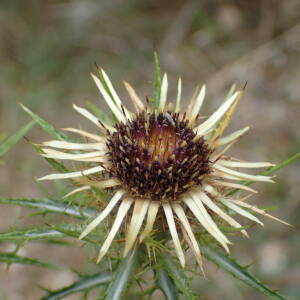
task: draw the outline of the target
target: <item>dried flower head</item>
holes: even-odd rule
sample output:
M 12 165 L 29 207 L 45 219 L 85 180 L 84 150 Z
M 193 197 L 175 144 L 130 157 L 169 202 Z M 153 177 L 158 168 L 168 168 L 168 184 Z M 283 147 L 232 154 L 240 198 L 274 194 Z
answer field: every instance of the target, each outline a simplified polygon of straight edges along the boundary
M 181 80 L 178 81 L 178 92 L 175 107 L 170 102 L 167 106 L 167 95 L 168 87 L 167 74 L 163 77 L 159 102 L 156 107 L 142 102 L 132 87 L 125 81 L 125 85 L 137 113 L 130 112 L 122 103 L 106 73 L 101 69 L 100 78 L 92 76 L 98 88 L 117 121 L 114 125 L 101 121 L 85 109 L 74 105 L 74 109 L 96 125 L 99 131 L 95 134 L 73 128 L 65 129 L 79 134 L 93 142 L 75 143 L 55 140 L 43 143 L 44 157 L 84 162 L 86 169 L 69 173 L 53 174 L 40 178 L 41 180 L 73 178 L 82 185 L 74 190 L 71 194 L 95 187 L 109 189 L 114 193 L 106 206 L 81 234 L 80 239 L 86 236 L 106 218 L 116 206 L 116 216 L 109 233 L 100 250 L 98 262 L 104 257 L 120 227 L 125 229 L 125 256 L 136 243 L 141 243 L 150 233 L 164 230 L 168 227 L 181 265 L 185 266 L 185 256 L 178 233 L 179 229 L 184 239 L 192 250 L 200 266 L 202 267 L 200 248 L 194 234 L 199 224 L 228 252 L 229 240 L 219 228 L 214 219 L 216 215 L 235 228 L 239 228 L 243 235 L 248 236 L 240 224 L 227 213 L 228 209 L 257 223 L 264 225 L 251 211 L 281 221 L 262 210 L 247 203 L 245 199 L 237 200 L 229 196 L 232 189 L 239 189 L 254 193 L 253 189 L 237 182 L 241 180 L 272 182 L 271 178 L 267 176 L 251 175 L 234 169 L 239 168 L 257 168 L 273 166 L 265 162 L 245 162 L 224 155 L 232 144 L 249 129 L 249 126 L 224 137 L 221 137 L 242 94 L 242 91 L 231 91 L 219 109 L 203 122 L 199 114 L 206 92 L 205 86 L 194 96 L 186 110 L 181 111 Z M 129 223 L 121 227 L 126 216 Z M 53 148 L 66 150 L 64 152 L 55 150 Z

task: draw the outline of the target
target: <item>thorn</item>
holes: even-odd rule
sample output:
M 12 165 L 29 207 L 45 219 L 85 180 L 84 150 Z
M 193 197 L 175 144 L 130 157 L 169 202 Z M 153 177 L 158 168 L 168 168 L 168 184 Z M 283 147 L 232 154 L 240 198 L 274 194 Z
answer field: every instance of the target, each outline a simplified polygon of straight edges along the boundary
M 30 138 L 28 138 L 25 136 L 22 137 L 24 138 L 26 142 L 31 143 L 29 139 Z
M 146 100 L 147 106 L 150 106 L 150 101 L 149 96 L 146 96 Z
M 54 292 L 50 289 L 46 288 L 39 284 L 36 284 L 38 288 L 39 288 L 44 291 L 51 294 L 52 293 Z
M 126 116 L 125 110 L 123 104 L 121 104 L 121 107 L 123 115 L 128 119 L 127 114 Z
M 110 135 L 111 133 L 110 132 L 100 120 L 98 118 L 98 123 L 108 132 L 106 133 Z
M 98 71 L 100 70 L 100 68 L 97 63 L 98 62 L 94 61 L 95 66 Z
M 242 89 L 244 92 L 248 83 L 248 81 L 246 81 Z

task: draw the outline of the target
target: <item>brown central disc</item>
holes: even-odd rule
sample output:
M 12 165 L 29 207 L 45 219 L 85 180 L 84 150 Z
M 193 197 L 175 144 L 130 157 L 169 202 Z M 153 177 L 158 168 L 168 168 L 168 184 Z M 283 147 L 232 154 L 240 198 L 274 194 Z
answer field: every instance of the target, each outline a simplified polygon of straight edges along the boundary
M 188 127 L 188 121 L 181 119 L 179 114 L 171 113 L 150 114 L 140 113 L 132 122 L 116 124 L 116 132 L 109 135 L 107 145 L 109 149 L 108 153 L 111 163 L 110 175 L 119 179 L 124 185 L 132 196 L 147 198 L 154 200 L 177 200 L 178 196 L 193 186 L 201 184 L 204 175 L 208 174 L 210 170 L 209 165 L 209 158 L 211 151 L 202 137 L 197 137 L 191 128 Z

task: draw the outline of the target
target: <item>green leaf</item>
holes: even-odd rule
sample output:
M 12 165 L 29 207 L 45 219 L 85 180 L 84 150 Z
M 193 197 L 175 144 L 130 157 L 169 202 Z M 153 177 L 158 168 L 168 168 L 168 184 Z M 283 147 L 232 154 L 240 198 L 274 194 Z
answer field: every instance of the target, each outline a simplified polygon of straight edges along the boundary
M 189 280 L 185 274 L 181 266 L 176 262 L 173 259 L 170 255 L 165 254 L 161 256 L 161 262 L 164 269 L 173 280 L 176 286 L 181 292 L 184 296 L 186 300 L 189 300 L 196 299 L 191 287 L 190 281 Z
M 55 138 L 60 140 L 71 141 L 71 139 L 61 131 L 57 129 L 52 125 L 45 120 L 40 117 L 29 109 L 23 105 L 21 103 L 21 106 L 32 118 L 34 120 L 41 126 L 41 128 Z
M 154 94 L 152 100 L 152 104 L 154 108 L 158 107 L 160 99 L 161 85 L 161 73 L 158 56 L 156 52 L 154 52 L 154 62 L 155 66 L 154 81 Z
M 164 294 L 167 300 L 178 300 L 179 298 L 178 290 L 174 284 L 174 281 L 168 276 L 167 272 L 163 269 L 159 269 L 157 273 L 156 274 L 156 281 L 157 285 L 161 290 Z
M 44 157 L 44 158 L 52 167 L 52 168 L 61 173 L 66 173 L 70 171 L 61 163 L 54 159 L 50 158 L 48 158 Z
M 129 283 L 129 280 L 135 267 L 137 264 L 137 251 L 136 249 L 134 250 L 129 252 L 129 254 L 122 260 L 121 261 L 113 275 L 113 277 L 107 291 L 105 299 L 108 300 L 114 300 L 123 299 L 121 298 L 125 291 Z
M 300 152 L 299 152 L 285 160 L 278 164 L 272 167 L 268 168 L 260 174 L 265 175 L 269 175 L 282 168 L 290 164 L 299 158 L 300 158 Z
M 70 205 L 66 203 L 62 202 L 55 201 L 48 198 L 33 199 L 29 198 L 12 198 L 0 197 L 0 204 L 5 204 L 22 206 L 32 208 L 40 209 L 44 213 L 57 213 L 78 218 L 90 218 L 95 217 L 97 211 L 91 208 L 82 208 L 78 206 L 74 205 Z
M 55 170 L 62 173 L 70 171 L 63 165 L 63 164 L 54 159 L 50 158 L 43 157 Z M 29 142 L 34 148 L 37 152 L 41 154 L 44 153 L 44 152 L 40 146 L 34 144 L 29 141 Z
M 91 102 L 87 102 L 87 104 L 90 109 L 93 113 L 99 120 L 105 122 L 103 123 L 110 124 L 111 122 L 111 121 L 107 115 L 106 113 L 105 113 L 98 107 L 92 103 Z
M 201 248 L 203 253 L 206 257 L 209 260 L 225 271 L 229 273 L 249 286 L 255 289 L 271 299 L 276 300 L 288 300 L 282 296 L 275 291 L 271 289 L 264 284 L 253 276 L 247 269 L 241 266 L 228 256 L 213 248 L 208 246 L 202 246 Z
M 33 228 L 20 230 L 1 233 L 0 234 L 0 242 L 3 241 L 21 241 L 25 240 L 26 241 L 30 241 L 48 239 L 58 238 L 65 237 L 65 234 L 61 233 L 61 232 L 51 228 L 47 227 L 39 227 L 37 228 Z
M 14 253 L 2 253 L 4 252 L 0 253 L 0 262 L 10 264 L 24 264 L 31 265 L 35 266 L 42 267 L 55 270 L 66 270 L 68 269 L 60 266 L 58 266 L 35 259 L 21 256 L 19 256 Z
M 35 121 L 31 121 L 23 127 L 19 129 L 16 133 L 6 139 L 0 146 L 0 157 L 2 156 L 13 146 L 32 128 L 35 123 Z
M 52 291 L 46 296 L 41 299 L 42 300 L 55 300 L 62 299 L 65 297 L 74 293 L 83 292 L 88 291 L 99 286 L 107 283 L 110 282 L 111 278 L 111 274 L 107 271 L 103 271 L 103 272 L 88 276 L 85 276 L 81 278 L 76 282 L 62 289 L 56 291 Z
M 80 224 L 64 224 L 62 225 L 55 225 L 50 228 L 52 228 L 62 233 L 66 236 L 77 238 L 79 237 L 85 227 L 84 225 Z M 82 240 L 89 242 L 98 246 L 100 242 L 103 242 L 103 232 L 98 229 L 101 229 L 101 226 L 98 226 L 97 228 L 93 230 L 94 231 L 87 236 Z
M 59 224 L 57 225 L 40 227 L 36 227 L 0 233 L 0 242 L 11 241 L 17 242 L 20 241 L 29 241 L 50 240 L 68 237 L 78 238 L 84 229 L 84 225 L 80 224 Z M 96 229 L 88 236 L 84 238 L 84 242 L 85 241 L 98 245 L 103 237 L 102 231 Z

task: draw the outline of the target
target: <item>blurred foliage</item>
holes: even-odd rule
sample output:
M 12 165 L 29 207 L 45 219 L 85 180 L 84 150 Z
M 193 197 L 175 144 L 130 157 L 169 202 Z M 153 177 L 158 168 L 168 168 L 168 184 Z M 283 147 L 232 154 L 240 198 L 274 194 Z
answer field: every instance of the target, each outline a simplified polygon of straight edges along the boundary
M 175 1 L 66 0 L 60 1 L 44 0 L 0 0 L 0 151 L 5 164 L 0 162 L 0 196 L 3 203 L 16 201 L 25 208 L 20 211 L 8 206 L 2 206 L 0 227 L 2 231 L 1 253 L 10 251 L 11 244 L 2 240 L 18 243 L 33 240 L 32 249 L 25 242 L 23 259 L 36 256 L 38 261 L 55 261 L 55 265 L 69 258 L 69 264 L 92 275 L 78 279 L 68 274 L 65 280 L 74 282 L 59 285 L 65 289 L 57 291 L 58 295 L 66 295 L 71 291 L 84 290 L 85 284 L 101 282 L 103 273 L 88 262 L 95 248 L 84 247 L 79 257 L 59 245 L 48 245 L 44 249 L 38 239 L 59 239 L 65 236 L 77 237 L 80 228 L 72 224 L 62 225 L 64 218 L 81 217 L 83 209 L 75 203 L 70 204 L 45 197 L 40 203 L 33 200 L 40 198 L 32 178 L 47 172 L 45 164 L 21 137 L 26 133 L 26 138 L 35 142 L 41 141 L 43 133 L 35 128 L 28 133 L 25 125 L 28 119 L 19 106 L 19 102 L 60 128 L 79 122 L 77 116 L 71 109 L 71 103 L 98 104 L 99 97 L 89 77 L 89 72 L 95 71 L 94 62 L 112 74 L 121 95 L 128 99 L 120 82 L 124 79 L 137 86 L 140 95 L 152 97 L 151 91 L 154 84 L 152 60 L 153 50 L 158 52 L 162 69 L 167 71 L 175 91 L 177 77 L 182 75 L 185 97 L 191 96 L 194 85 L 207 81 L 209 98 L 205 108 L 218 105 L 221 94 L 234 82 L 241 86 L 248 81 L 245 98 L 238 109 L 232 127 L 253 125 L 253 133 L 239 145 L 237 151 L 250 160 L 268 159 L 277 162 L 282 161 L 292 153 L 299 152 L 300 142 L 299 131 L 300 25 L 300 0 L 282 1 L 278 0 L 232 1 Z M 259 231 L 253 230 L 250 241 L 235 240 L 234 256 L 245 265 L 255 261 L 252 268 L 262 280 L 279 289 L 291 299 L 299 299 L 300 264 L 298 251 L 300 244 L 299 236 L 283 226 L 267 222 L 264 230 Z M 300 227 L 299 193 L 299 160 L 280 171 L 276 179 L 277 183 L 259 195 L 260 205 L 277 205 L 276 215 Z M 7 274 L 3 267 L 0 276 L 0 298 L 11 299 L 38 298 L 43 293 L 32 285 L 33 280 L 54 290 L 58 289 L 56 275 L 43 271 L 34 271 L 20 268 L 16 273 L 12 264 Z M 233 279 L 207 264 L 208 281 L 198 277 L 193 286 L 200 295 L 210 295 L 210 299 L 261 299 L 256 292 L 235 283 Z M 165 295 L 172 295 L 176 299 L 178 291 L 173 289 L 174 280 L 167 272 L 158 270 L 157 279 Z M 23 218 L 29 211 L 24 207 L 37 207 L 42 216 L 37 228 L 36 224 L 38 216 Z M 102 235 L 89 237 L 88 243 L 98 242 Z M 48 160 L 55 168 L 65 168 L 60 163 Z M 50 195 L 57 192 L 53 187 L 45 186 Z M 19 142 L 10 152 L 6 152 L 15 142 Z M 56 216 L 58 212 L 66 212 L 60 217 Z M 45 214 L 45 207 L 53 212 Z

